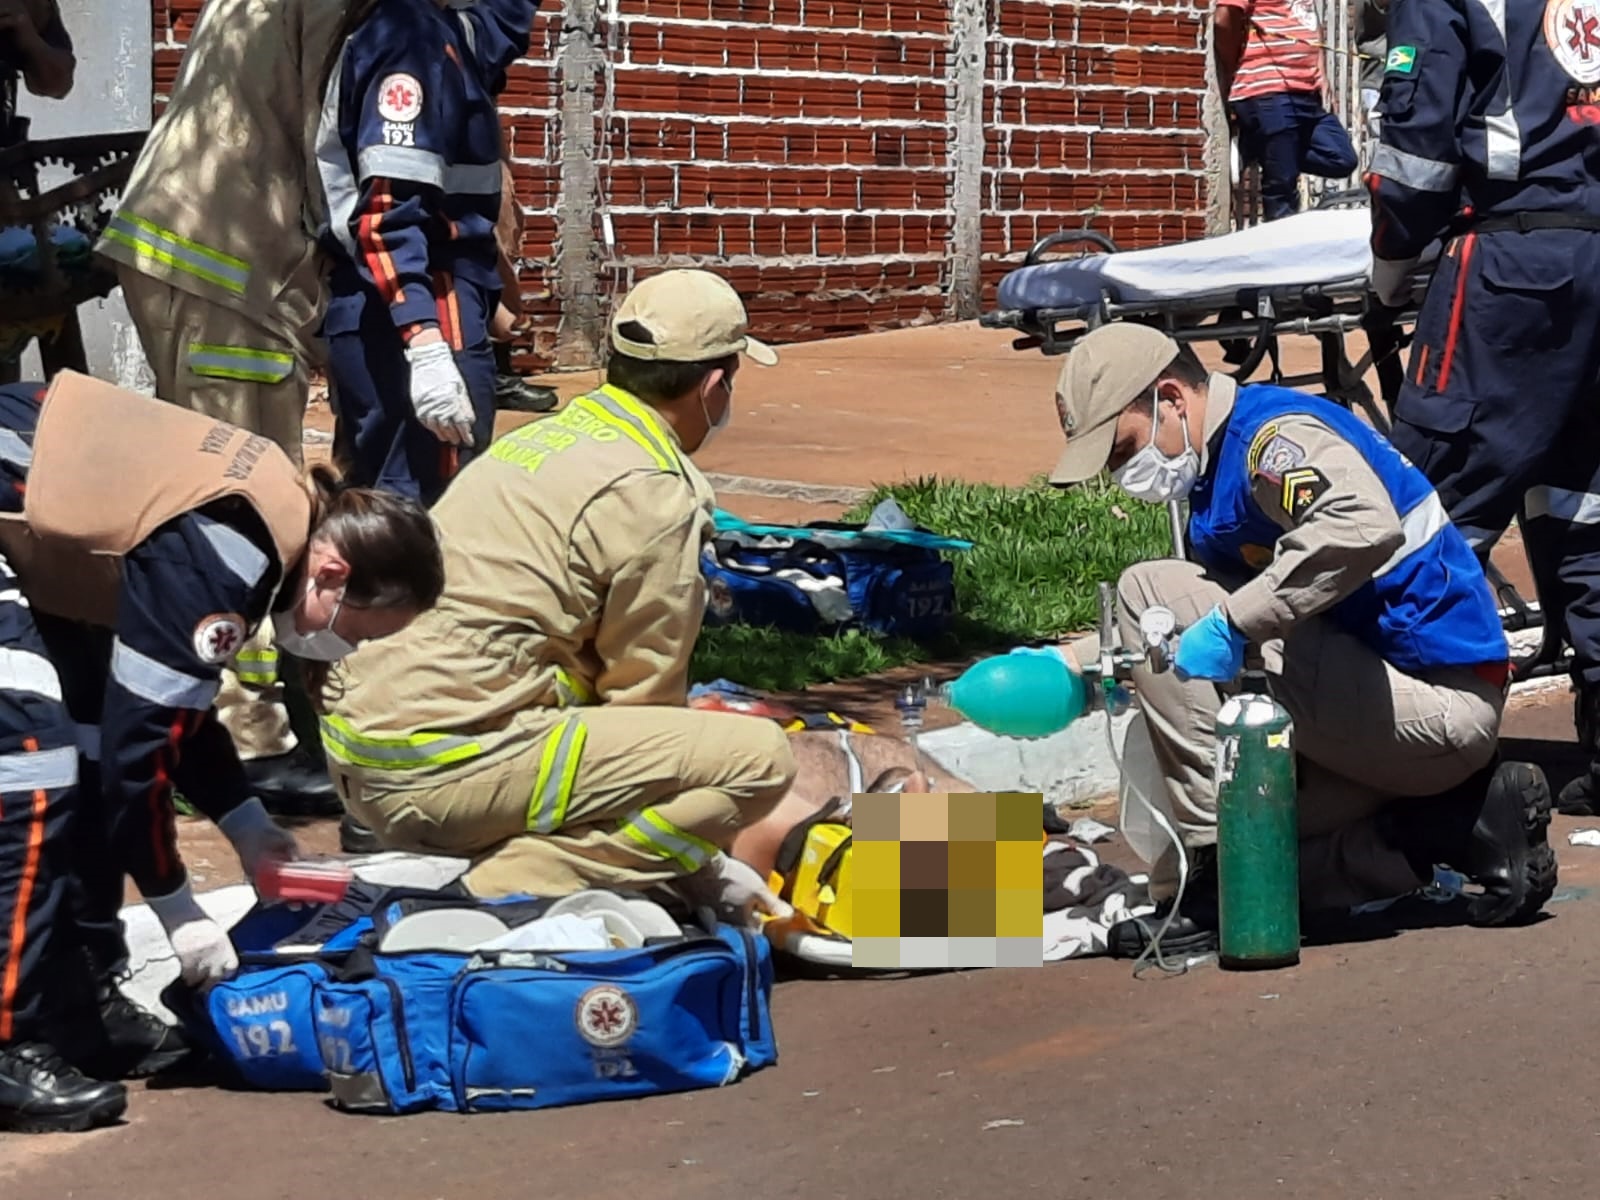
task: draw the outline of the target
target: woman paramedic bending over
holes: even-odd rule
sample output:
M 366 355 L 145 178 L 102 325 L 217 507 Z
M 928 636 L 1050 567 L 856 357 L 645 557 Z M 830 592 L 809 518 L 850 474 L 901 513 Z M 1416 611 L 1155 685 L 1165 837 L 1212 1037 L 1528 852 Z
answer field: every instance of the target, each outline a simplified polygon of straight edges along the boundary
M 152 1073 L 177 1060 L 185 1049 L 166 1026 L 122 997 L 115 983 L 128 957 L 118 916 L 125 875 L 131 877 L 168 934 L 184 980 L 196 986 L 223 977 L 238 965 L 228 935 L 197 906 L 177 847 L 172 798 L 175 787 L 226 834 L 252 880 L 263 862 L 297 856 L 296 844 L 251 795 L 232 742 L 211 708 L 223 666 L 259 623 L 270 618 L 279 646 L 312 664 L 334 662 L 363 641 L 390 636 L 436 602 L 443 587 L 442 557 L 431 518 L 414 502 L 385 493 L 345 488 L 325 469 L 304 478 L 278 446 L 235 427 L 67 371 L 45 393 L 38 383 L 0 387 L 0 1130 L 82 1130 L 117 1119 L 126 1106 L 122 1078 Z

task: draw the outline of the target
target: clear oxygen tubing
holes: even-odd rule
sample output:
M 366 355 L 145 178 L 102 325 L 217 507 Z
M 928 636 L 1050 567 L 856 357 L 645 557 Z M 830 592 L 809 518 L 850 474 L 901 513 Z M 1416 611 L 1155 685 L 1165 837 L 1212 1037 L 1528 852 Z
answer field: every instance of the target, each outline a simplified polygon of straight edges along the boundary
M 1167 976 L 1186 974 L 1190 963 L 1172 964 L 1162 954 L 1160 944 L 1172 922 L 1180 911 L 1188 880 L 1189 859 L 1180 836 L 1166 816 L 1140 791 L 1138 798 L 1156 823 L 1168 837 L 1178 856 L 1179 876 L 1177 891 L 1171 908 L 1133 965 L 1133 976 L 1140 979 L 1149 966 L 1149 960 Z M 1105 725 L 1108 749 L 1121 777 L 1124 771 L 1123 758 L 1116 745 L 1109 710 Z

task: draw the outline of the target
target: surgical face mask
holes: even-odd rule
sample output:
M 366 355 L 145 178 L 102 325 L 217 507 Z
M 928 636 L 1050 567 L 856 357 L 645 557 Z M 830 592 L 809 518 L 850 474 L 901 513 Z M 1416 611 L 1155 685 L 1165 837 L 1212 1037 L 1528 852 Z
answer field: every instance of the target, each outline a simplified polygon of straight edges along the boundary
M 1154 503 L 1165 503 L 1186 497 L 1199 477 L 1200 463 L 1198 452 L 1191 446 L 1187 420 L 1181 421 L 1185 449 L 1176 457 L 1167 457 L 1154 443 L 1160 419 L 1160 399 L 1155 398 L 1151 440 L 1113 474 L 1114 481 L 1132 497 Z
M 703 449 L 711 443 L 717 435 L 731 423 L 732 405 L 734 387 L 732 379 L 725 378 L 722 385 L 726 389 L 727 397 L 725 406 L 721 415 L 716 421 L 712 421 L 702 395 L 702 408 L 708 427 L 699 449 Z
M 342 587 L 326 628 L 303 634 L 295 629 L 295 615 L 298 605 L 273 614 L 275 641 L 283 650 L 301 659 L 322 662 L 335 662 L 355 652 L 356 648 L 333 630 L 342 606 L 344 591 Z M 308 595 L 314 585 L 309 579 L 305 588 Z

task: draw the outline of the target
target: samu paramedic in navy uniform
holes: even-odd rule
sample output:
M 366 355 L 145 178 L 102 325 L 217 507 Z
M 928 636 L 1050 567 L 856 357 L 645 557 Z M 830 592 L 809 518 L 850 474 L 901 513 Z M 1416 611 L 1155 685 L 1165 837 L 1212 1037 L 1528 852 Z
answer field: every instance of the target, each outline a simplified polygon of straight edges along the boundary
M 1381 95 L 1381 140 L 1372 157 L 1374 289 L 1387 304 L 1407 300 L 1406 275 L 1431 242 L 1443 237 L 1444 247 L 1418 317 L 1412 354 L 1395 409 L 1391 440 L 1433 483 L 1455 525 L 1483 559 L 1525 502 L 1527 550 L 1551 621 L 1562 622 L 1572 647 L 1579 740 L 1593 760 L 1590 771 L 1562 793 L 1562 809 L 1600 812 L 1600 453 L 1600 37 L 1591 11 L 1568 0 L 1407 0 L 1394 10 Z
M 389 489 L 431 506 L 467 459 L 487 446 L 493 428 L 495 365 L 488 331 L 501 288 L 495 232 L 501 193 L 500 128 L 495 96 L 504 85 L 504 70 L 526 50 L 537 0 L 476 0 L 467 4 L 418 0 L 359 0 L 351 5 L 330 77 L 315 145 L 328 222 L 321 239 L 333 263 L 325 324 L 341 457 L 351 483 Z
M 175 1033 L 123 997 L 116 984 L 128 956 L 119 911 L 129 875 L 168 935 L 183 979 L 194 986 L 217 980 L 238 964 L 227 934 L 198 904 L 176 841 L 173 788 L 220 827 L 252 880 L 264 862 L 296 855 L 295 840 L 265 813 L 213 708 L 223 666 L 255 628 L 270 619 L 277 643 L 308 663 L 313 699 L 321 695 L 316 673 L 364 640 L 391 635 L 436 601 L 443 587 L 442 557 L 433 523 L 420 505 L 392 494 L 344 487 L 323 467 L 307 479 L 276 445 L 245 430 L 69 372 L 61 372 L 46 393 L 38 383 L 0 387 L 0 1130 L 81 1130 L 117 1118 L 126 1102 L 119 1078 L 150 1074 L 182 1055 Z
M 1137 639 L 1139 615 L 1152 604 L 1172 609 L 1182 631 L 1172 672 L 1135 671 L 1134 685 L 1164 794 L 1195 867 L 1180 913 L 1162 943 L 1169 949 L 1207 942 L 1215 928 L 1215 723 L 1223 688 L 1239 674 L 1248 644 L 1259 647 L 1270 690 L 1293 718 L 1299 783 L 1302 906 L 1313 913 L 1403 895 L 1431 882 L 1435 864 L 1450 865 L 1484 889 L 1468 906 L 1473 923 L 1497 926 L 1530 918 L 1554 892 L 1557 865 L 1546 838 L 1551 798 L 1538 767 L 1499 760 L 1497 739 L 1509 671 L 1508 648 L 1485 575 L 1425 478 L 1357 417 L 1326 399 L 1272 386 L 1237 387 L 1230 377 L 1208 374 L 1191 352 L 1149 327 L 1113 324 L 1085 336 L 1064 364 L 1056 398 L 1068 445 L 1051 481 L 1066 486 L 1108 469 L 1130 495 L 1154 503 L 1187 498 L 1190 560 L 1157 560 L 1129 567 L 1117 585 L 1124 638 Z M 1174 856 L 1152 870 L 1152 892 L 1171 909 Z M 1140 925 L 1125 923 L 1112 932 L 1112 952 L 1142 950 Z

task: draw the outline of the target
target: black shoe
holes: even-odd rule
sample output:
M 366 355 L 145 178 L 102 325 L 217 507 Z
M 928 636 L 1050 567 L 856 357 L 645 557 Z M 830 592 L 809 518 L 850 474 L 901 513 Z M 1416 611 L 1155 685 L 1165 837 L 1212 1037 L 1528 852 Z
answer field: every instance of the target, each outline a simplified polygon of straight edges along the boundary
M 1220 926 L 1217 887 L 1216 847 L 1208 846 L 1191 850 L 1189 876 L 1183 893 L 1183 907 L 1161 934 L 1159 950 L 1163 957 L 1183 958 L 1218 952 Z M 1121 921 L 1109 928 L 1107 951 L 1113 958 L 1137 958 L 1144 953 L 1172 910 L 1176 897 L 1159 902 L 1153 914 Z
M 24 1133 L 81 1132 L 117 1121 L 126 1110 L 126 1090 L 121 1083 L 96 1081 L 81 1074 L 50 1047 L 39 1043 L 17 1043 L 0 1047 L 0 1130 Z
M 1471 832 L 1471 841 L 1459 861 L 1445 861 L 1484 889 L 1484 895 L 1470 899 L 1469 920 L 1480 927 L 1519 924 L 1535 916 L 1554 893 L 1558 878 L 1556 857 L 1546 838 L 1553 804 L 1544 772 L 1534 764 L 1504 761 L 1495 770 Z
M 496 376 L 494 402 L 496 410 L 542 413 L 554 410 L 559 402 L 559 394 L 553 389 L 542 385 L 532 384 L 517 375 L 500 374 Z
M 1185 913 L 1178 913 L 1161 935 L 1159 951 L 1164 957 L 1180 959 L 1218 952 L 1219 934 L 1216 926 L 1194 918 Z M 1127 919 L 1112 926 L 1108 932 L 1107 952 L 1111 957 L 1133 959 L 1143 955 L 1172 909 L 1172 900 L 1159 904 L 1153 915 Z
M 1419 877 L 1430 878 L 1436 863 L 1451 867 L 1485 890 L 1480 894 L 1467 894 L 1469 924 L 1481 926 L 1515 925 L 1536 915 L 1556 889 L 1557 861 L 1546 837 L 1552 809 L 1549 786 L 1542 770 L 1531 763 L 1495 761 L 1460 785 L 1440 795 L 1391 804 L 1379 817 L 1385 840 L 1404 853 Z
M 1555 808 L 1563 814 L 1577 816 L 1600 816 L 1600 687 L 1580 684 L 1576 692 L 1574 717 L 1578 743 L 1592 758 L 1587 770 L 1569 782 L 1560 792 Z
M 343 852 L 349 854 L 370 854 L 382 852 L 384 847 L 374 831 L 357 821 L 347 813 L 340 822 L 340 845 Z
M 250 760 L 242 765 L 254 792 L 270 814 L 291 816 L 334 816 L 343 812 L 343 807 L 323 760 L 298 748 L 286 754 Z
M 99 1079 L 143 1079 L 159 1074 L 177 1065 L 190 1055 L 192 1048 L 182 1033 L 128 999 L 114 982 L 108 979 L 100 985 L 97 999 L 101 1035 L 89 1053 L 75 1057 L 75 1064 L 91 1077 Z

